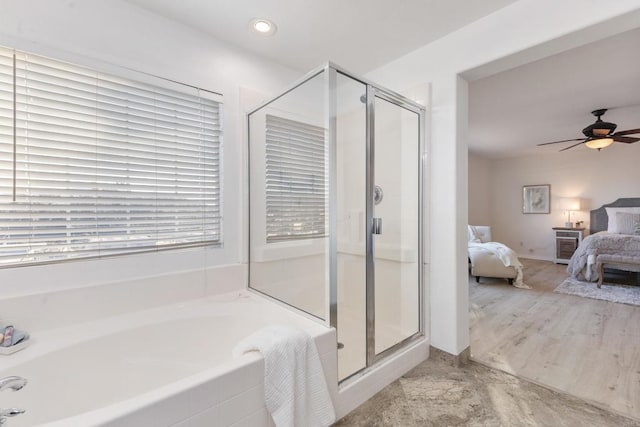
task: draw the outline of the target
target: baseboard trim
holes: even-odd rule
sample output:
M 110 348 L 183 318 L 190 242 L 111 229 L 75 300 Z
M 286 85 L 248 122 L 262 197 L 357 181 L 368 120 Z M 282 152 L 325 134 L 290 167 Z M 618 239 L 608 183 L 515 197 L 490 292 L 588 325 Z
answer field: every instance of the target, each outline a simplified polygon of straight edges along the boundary
M 540 255 L 536 255 L 527 253 L 528 254 L 517 254 L 518 258 L 529 259 L 545 261 L 554 261 L 554 259 L 552 256 L 551 258 L 547 256 Z
M 441 360 L 454 367 L 460 367 L 466 365 L 470 363 L 470 347 L 466 347 L 463 351 L 456 355 L 437 348 L 430 345 L 430 358 Z

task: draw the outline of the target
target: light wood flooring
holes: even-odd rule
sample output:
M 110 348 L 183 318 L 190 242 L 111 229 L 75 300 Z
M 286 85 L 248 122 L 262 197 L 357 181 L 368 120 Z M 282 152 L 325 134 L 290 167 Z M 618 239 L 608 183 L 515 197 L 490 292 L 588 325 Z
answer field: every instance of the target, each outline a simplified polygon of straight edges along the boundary
M 509 285 L 506 280 L 481 278 L 479 285 L 470 276 L 470 327 L 472 359 L 481 363 L 589 401 L 640 421 L 640 307 L 556 293 L 552 291 L 567 277 L 566 266 L 544 261 L 522 259 L 525 283 L 531 286 L 532 290 L 519 289 Z

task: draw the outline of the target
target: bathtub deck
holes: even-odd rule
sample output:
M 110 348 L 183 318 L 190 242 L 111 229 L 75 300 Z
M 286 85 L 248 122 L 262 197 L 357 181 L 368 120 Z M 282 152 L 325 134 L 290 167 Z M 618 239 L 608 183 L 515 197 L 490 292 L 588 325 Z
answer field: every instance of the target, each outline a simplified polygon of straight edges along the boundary
M 32 425 L 59 420 L 51 425 L 148 425 L 149 421 L 157 425 L 204 425 L 214 419 L 218 425 L 229 425 L 243 420 L 250 425 L 268 425 L 263 396 L 263 360 L 256 352 L 234 360 L 230 352 L 238 341 L 268 324 L 286 324 L 304 329 L 315 339 L 332 394 L 337 394 L 336 342 L 333 330 L 253 294 L 242 291 L 163 306 L 35 333 L 29 348 L 10 356 L 4 356 L 0 376 L 19 375 L 29 379 L 28 386 L 11 396 L 11 405 L 25 408 L 28 412 L 11 420 L 11 426 Z M 62 395 L 66 402 L 73 401 L 75 405 L 57 404 L 51 396 Z M 65 384 L 64 393 L 60 393 L 60 384 Z

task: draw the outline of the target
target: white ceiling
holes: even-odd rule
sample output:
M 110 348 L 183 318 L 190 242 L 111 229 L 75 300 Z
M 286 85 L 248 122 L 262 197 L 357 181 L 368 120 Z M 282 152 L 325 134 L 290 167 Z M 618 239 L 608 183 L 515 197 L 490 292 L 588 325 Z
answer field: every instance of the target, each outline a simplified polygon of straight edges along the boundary
M 301 71 L 308 71 L 329 60 L 355 73 L 363 74 L 376 68 L 510 4 L 516 0 L 284 0 L 126 0 L 146 9 L 207 33 L 218 39 L 225 41 Z M 249 24 L 253 18 L 265 18 L 274 21 L 278 28 L 277 33 L 269 38 L 250 31 Z
M 282 0 L 126 0 L 131 3 L 206 33 L 216 38 L 300 71 L 308 71 L 329 59 L 355 73 L 363 74 L 514 2 L 513 0 Z M 556 152 L 566 144 L 536 147 L 538 143 L 581 137 L 581 129 L 595 121 L 590 111 L 600 108 L 610 108 L 604 119 L 618 124 L 618 130 L 640 127 L 640 57 L 637 53 L 640 42 L 640 28 L 472 82 L 469 86 L 469 148 L 472 153 L 491 158 L 500 158 Z M 277 34 L 270 37 L 260 36 L 248 27 L 251 20 L 258 17 L 273 20 L 278 26 Z M 589 149 L 580 145 L 561 154 Z
M 491 158 L 500 158 L 556 152 L 572 143 L 564 143 L 541 147 L 535 147 L 540 143 L 582 137 L 581 130 L 596 120 L 589 112 L 601 108 L 610 108 L 603 119 L 617 124 L 619 130 L 640 128 L 640 57 L 638 49 L 640 45 L 640 28 L 475 81 L 469 84 L 469 148 L 472 153 Z M 583 145 L 558 154 L 567 155 L 578 150 L 590 150 Z

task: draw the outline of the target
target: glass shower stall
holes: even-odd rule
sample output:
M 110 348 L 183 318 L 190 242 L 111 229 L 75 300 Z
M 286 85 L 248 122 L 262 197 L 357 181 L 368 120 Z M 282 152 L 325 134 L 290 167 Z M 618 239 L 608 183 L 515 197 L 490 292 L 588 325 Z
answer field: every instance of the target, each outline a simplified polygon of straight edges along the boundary
M 310 73 L 290 89 L 268 101 L 249 113 L 249 284 L 250 288 L 305 312 L 337 329 L 339 381 L 353 376 L 422 336 L 423 320 L 422 245 L 424 107 L 404 97 L 351 74 L 330 63 Z

